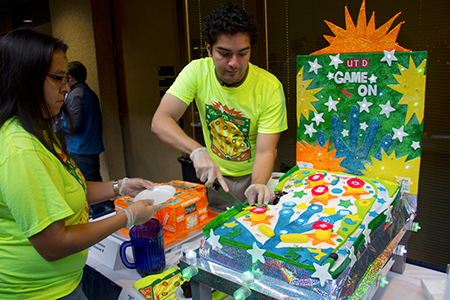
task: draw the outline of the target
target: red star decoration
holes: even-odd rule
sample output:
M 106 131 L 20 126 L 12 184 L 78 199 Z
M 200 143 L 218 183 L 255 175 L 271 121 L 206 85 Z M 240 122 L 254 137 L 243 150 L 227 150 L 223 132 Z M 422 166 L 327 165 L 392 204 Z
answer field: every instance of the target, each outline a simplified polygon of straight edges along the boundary
M 322 242 L 324 242 L 326 243 L 334 246 L 336 244 L 330 239 L 339 235 L 335 234 L 331 234 L 331 237 L 329 239 L 325 240 L 319 239 L 314 233 L 305 234 L 313 239 L 312 244 L 314 246 Z
M 341 195 L 344 196 L 353 196 L 354 198 L 359 200 L 361 195 L 370 195 L 370 193 L 368 192 L 356 193 L 348 192 L 348 187 L 346 186 L 344 186 L 344 188 L 347 192 Z
M 268 220 L 272 218 L 273 218 L 273 214 L 272 216 L 267 216 L 266 219 L 259 221 L 253 221 L 252 218 L 244 219 L 244 221 L 247 221 L 252 222 L 251 227 L 259 224 L 264 224 L 271 225 L 271 224 Z

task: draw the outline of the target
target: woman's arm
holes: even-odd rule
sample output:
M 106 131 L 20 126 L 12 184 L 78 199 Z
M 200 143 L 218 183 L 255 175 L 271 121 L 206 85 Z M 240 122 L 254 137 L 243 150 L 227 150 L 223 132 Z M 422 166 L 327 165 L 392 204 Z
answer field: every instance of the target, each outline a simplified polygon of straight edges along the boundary
M 121 228 L 126 226 L 128 220 L 126 213 L 119 213 L 114 216 L 98 221 L 90 223 L 67 226 L 65 224 L 65 220 L 60 220 L 53 223 L 37 234 L 29 238 L 30 242 L 43 258 L 49 261 L 53 261 L 61 259 L 81 251 L 95 244 Z M 158 210 L 168 205 L 164 203 L 152 206 L 153 200 L 141 200 L 130 205 L 126 210 L 130 210 L 133 220 L 132 224 L 136 225 L 141 224 L 152 218 Z
M 87 181 L 87 200 L 90 205 L 108 200 L 113 198 L 117 196 L 113 189 L 113 181 L 101 182 L 97 182 Z M 155 185 L 153 182 L 139 178 L 126 178 L 118 180 L 119 191 L 122 196 L 129 195 L 134 197 L 135 196 L 142 191 L 146 189 L 153 189 Z

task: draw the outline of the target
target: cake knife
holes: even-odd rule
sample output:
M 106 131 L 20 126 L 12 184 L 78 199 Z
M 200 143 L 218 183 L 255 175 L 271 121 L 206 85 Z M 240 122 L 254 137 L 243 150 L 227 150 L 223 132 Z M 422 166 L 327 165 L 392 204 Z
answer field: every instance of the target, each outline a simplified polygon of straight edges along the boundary
M 213 185 L 214 189 L 217 190 L 220 195 L 236 209 L 240 211 L 242 211 L 246 206 L 241 202 L 234 196 L 230 193 L 229 192 L 225 192 L 222 186 L 216 180 Z

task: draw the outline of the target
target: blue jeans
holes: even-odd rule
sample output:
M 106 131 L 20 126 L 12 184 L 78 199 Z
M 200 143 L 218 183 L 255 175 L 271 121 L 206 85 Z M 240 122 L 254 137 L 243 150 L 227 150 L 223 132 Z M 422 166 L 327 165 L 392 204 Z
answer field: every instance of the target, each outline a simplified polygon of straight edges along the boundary
M 71 158 L 73 159 L 83 175 L 86 181 L 97 181 L 101 182 L 102 178 L 100 172 L 100 165 L 99 154 L 89 155 L 82 155 L 70 153 Z M 97 215 L 105 211 L 105 203 L 101 202 L 103 203 L 99 203 L 89 206 L 91 207 L 93 216 Z
M 82 288 L 82 281 L 80 281 L 80 282 L 74 291 L 67 295 L 59 299 L 62 300 L 88 300 L 88 299 L 85 295 Z

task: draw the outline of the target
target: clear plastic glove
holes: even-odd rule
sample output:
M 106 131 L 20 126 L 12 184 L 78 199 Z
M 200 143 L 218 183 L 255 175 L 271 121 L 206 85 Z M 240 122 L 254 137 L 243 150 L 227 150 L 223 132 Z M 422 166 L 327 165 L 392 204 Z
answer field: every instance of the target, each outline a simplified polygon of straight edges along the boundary
M 151 219 L 155 215 L 157 211 L 167 206 L 168 204 L 164 202 L 153 206 L 154 200 L 140 200 L 130 205 L 122 211 L 126 213 L 127 219 L 127 223 L 125 228 L 129 230 L 133 225 L 139 225 L 144 223 Z
M 201 182 L 205 182 L 205 185 L 208 187 L 212 186 L 215 181 L 218 181 L 226 192 L 229 191 L 228 187 L 222 175 L 221 176 L 220 168 L 214 161 L 210 156 L 208 151 L 205 147 L 195 149 L 190 155 L 190 158 L 193 162 L 197 177 Z
M 251 206 L 257 203 L 258 205 L 272 203 L 275 198 L 274 194 L 266 185 L 262 184 L 252 184 L 245 190 L 244 194 L 247 198 L 249 205 Z
M 156 185 L 156 184 L 150 181 L 142 179 L 143 178 L 132 178 L 124 177 L 119 187 L 119 194 L 122 196 L 128 196 L 128 195 L 133 197 L 135 196 L 144 190 L 149 189 L 153 189 Z

